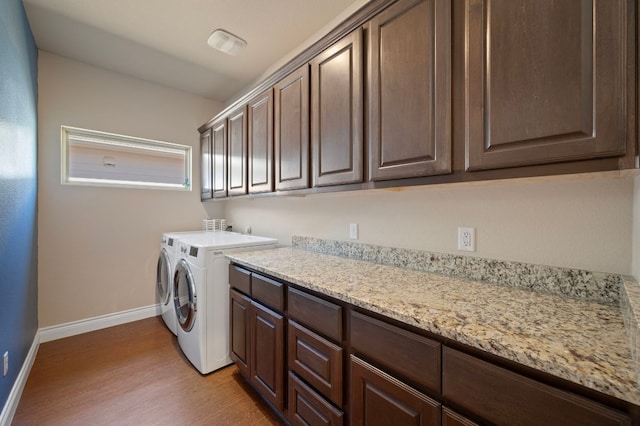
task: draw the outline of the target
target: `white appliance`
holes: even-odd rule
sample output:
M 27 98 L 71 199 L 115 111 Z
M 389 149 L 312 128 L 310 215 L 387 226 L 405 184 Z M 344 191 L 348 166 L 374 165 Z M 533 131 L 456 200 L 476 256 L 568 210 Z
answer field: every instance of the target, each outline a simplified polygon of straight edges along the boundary
M 156 289 L 157 297 L 162 317 L 166 325 L 173 334 L 177 335 L 177 323 L 175 311 L 173 303 L 173 274 L 176 262 L 176 255 L 177 241 L 181 237 L 202 235 L 203 231 L 188 231 L 186 232 L 166 232 L 162 234 L 160 248 L 160 252 L 157 264 Z
M 229 357 L 229 307 L 228 260 L 224 255 L 229 252 L 273 248 L 277 243 L 276 239 L 245 235 L 231 232 L 206 232 L 201 235 L 180 238 L 173 281 L 174 303 L 177 320 L 177 333 L 179 345 L 187 358 L 203 375 L 233 363 Z

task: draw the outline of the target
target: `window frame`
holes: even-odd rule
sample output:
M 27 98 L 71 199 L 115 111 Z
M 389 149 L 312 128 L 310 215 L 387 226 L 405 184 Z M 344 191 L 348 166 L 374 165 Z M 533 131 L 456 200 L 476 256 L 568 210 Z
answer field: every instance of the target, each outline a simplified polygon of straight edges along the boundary
M 180 191 L 193 191 L 192 146 L 143 138 L 62 125 L 61 130 L 61 184 L 68 185 L 146 189 L 154 189 Z M 157 152 L 159 148 L 184 152 L 184 174 L 186 183 L 178 184 L 124 180 L 92 178 L 74 178 L 69 176 L 69 150 L 70 136 L 83 137 L 96 139 L 96 144 L 102 144 L 106 147 L 119 145 L 117 143 L 138 145 L 137 149 L 146 149 Z

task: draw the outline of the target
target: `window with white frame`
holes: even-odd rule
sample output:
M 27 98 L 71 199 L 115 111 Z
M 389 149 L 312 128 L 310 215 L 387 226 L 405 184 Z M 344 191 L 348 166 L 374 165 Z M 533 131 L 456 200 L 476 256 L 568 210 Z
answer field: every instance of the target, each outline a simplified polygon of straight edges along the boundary
M 117 186 L 182 190 L 191 190 L 191 162 L 192 148 L 189 146 L 114 134 L 65 126 L 61 126 L 62 151 L 62 184 L 71 184 L 106 186 Z

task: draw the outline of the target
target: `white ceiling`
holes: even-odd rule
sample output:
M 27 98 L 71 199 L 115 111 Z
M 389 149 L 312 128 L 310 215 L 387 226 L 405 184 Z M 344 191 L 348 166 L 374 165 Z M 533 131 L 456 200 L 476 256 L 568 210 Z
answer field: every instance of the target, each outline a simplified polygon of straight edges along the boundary
M 40 49 L 83 62 L 224 102 L 259 77 L 264 71 L 330 23 L 339 15 L 348 13 L 363 0 L 23 0 L 27 14 L 37 45 Z M 210 33 L 217 28 L 222 28 L 246 40 L 249 46 L 237 56 L 232 57 L 211 48 L 206 44 Z

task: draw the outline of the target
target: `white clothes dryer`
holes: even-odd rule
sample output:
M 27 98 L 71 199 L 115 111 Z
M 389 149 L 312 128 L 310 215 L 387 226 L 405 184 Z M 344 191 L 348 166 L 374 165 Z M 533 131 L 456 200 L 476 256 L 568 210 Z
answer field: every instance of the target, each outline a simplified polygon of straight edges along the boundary
M 173 279 L 174 303 L 177 320 L 177 334 L 180 347 L 184 354 L 200 373 L 206 374 L 232 363 L 229 354 L 229 305 L 228 260 L 225 255 L 230 252 L 273 248 L 277 243 L 276 239 L 251 236 L 230 232 L 209 232 L 201 236 L 181 238 L 178 244 L 178 257 Z
M 185 232 L 166 232 L 162 234 L 160 248 L 160 252 L 157 264 L 156 287 L 156 292 L 162 318 L 168 329 L 175 335 L 177 334 L 177 323 L 175 311 L 173 303 L 173 274 L 176 262 L 176 257 L 177 241 L 181 237 L 202 235 L 202 231 L 187 231 Z

